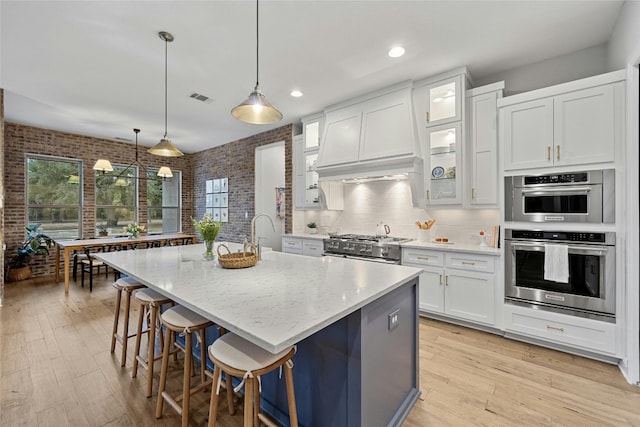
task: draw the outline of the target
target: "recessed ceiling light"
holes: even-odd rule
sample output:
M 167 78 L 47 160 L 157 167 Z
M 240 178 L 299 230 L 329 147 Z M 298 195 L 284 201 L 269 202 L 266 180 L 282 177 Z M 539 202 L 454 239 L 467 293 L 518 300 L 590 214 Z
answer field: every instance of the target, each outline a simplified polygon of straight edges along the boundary
M 403 56 L 405 52 L 405 50 L 403 47 L 399 46 L 395 47 L 393 47 L 393 48 L 389 50 L 388 55 L 390 57 L 395 58 Z
M 292 90 L 290 93 L 291 96 L 294 97 L 299 97 L 303 96 L 303 93 L 301 91 L 297 90 Z

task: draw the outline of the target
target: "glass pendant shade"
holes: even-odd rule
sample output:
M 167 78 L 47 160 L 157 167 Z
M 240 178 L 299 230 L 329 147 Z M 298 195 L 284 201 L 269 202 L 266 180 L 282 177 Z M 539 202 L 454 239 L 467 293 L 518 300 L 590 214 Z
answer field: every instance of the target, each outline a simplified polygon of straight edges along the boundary
M 158 176 L 164 179 L 165 178 L 169 178 L 173 177 L 173 175 L 171 170 L 169 167 L 163 166 L 158 170 L 157 175 Z
M 100 171 L 104 173 L 107 172 L 112 172 L 113 168 L 109 160 L 105 159 L 99 159 L 95 164 L 93 167 L 93 170 Z
M 256 124 L 269 124 L 277 122 L 281 120 L 283 116 L 281 112 L 270 103 L 261 92 L 258 86 L 256 86 L 249 96 L 244 102 L 232 109 L 231 113 L 234 118 L 247 123 Z
M 169 157 L 176 157 L 183 156 L 183 153 L 173 145 L 171 141 L 166 136 L 157 144 L 153 147 L 148 150 L 149 153 L 160 156 Z

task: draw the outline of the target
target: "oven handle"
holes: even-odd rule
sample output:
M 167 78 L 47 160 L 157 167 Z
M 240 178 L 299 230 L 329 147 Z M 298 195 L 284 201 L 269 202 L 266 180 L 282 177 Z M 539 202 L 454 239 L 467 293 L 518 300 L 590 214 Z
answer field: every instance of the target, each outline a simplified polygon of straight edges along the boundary
M 609 249 L 608 247 L 600 246 L 581 246 L 569 245 L 568 248 L 572 253 L 579 254 L 592 255 L 596 255 L 600 256 L 607 253 Z M 518 248 L 529 249 L 536 249 L 540 251 L 544 251 L 544 245 L 536 243 L 511 243 L 512 248 L 514 251 Z
M 532 194 L 537 195 L 559 193 L 570 193 L 583 194 L 587 194 L 591 191 L 591 187 L 561 187 L 545 190 L 540 190 L 539 188 L 535 189 L 522 189 L 521 192 L 523 194 Z

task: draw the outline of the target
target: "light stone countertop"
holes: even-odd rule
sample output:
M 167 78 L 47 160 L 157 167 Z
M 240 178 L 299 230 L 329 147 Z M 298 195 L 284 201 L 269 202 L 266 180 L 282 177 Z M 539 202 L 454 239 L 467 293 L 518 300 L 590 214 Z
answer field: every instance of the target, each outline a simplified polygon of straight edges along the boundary
M 321 240 L 329 237 L 329 235 L 325 234 L 318 233 L 314 234 L 306 233 L 292 233 L 290 234 L 285 234 L 281 237 L 295 238 L 306 239 L 314 239 Z
M 478 244 L 464 243 L 453 242 L 455 243 L 446 243 L 424 242 L 416 240 L 413 240 L 399 245 L 404 248 L 424 249 L 457 252 L 461 252 L 496 256 L 500 256 L 501 252 L 500 248 L 482 247 Z
M 204 244 L 102 253 L 96 255 L 115 268 L 218 324 L 269 351 L 276 353 L 302 340 L 397 288 L 419 275 L 421 269 L 331 257 L 311 257 L 275 252 L 266 252 L 256 266 L 244 269 L 224 269 L 215 261 L 203 260 Z M 242 245 L 229 245 L 233 251 Z

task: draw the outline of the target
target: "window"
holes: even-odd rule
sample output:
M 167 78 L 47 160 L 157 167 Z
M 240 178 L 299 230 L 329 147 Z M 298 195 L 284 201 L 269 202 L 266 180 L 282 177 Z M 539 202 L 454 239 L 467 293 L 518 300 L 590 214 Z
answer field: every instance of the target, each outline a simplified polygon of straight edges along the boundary
M 42 156 L 27 155 L 27 219 L 29 224 L 34 223 L 40 224 L 42 230 L 55 239 L 78 238 L 81 234 L 82 190 L 82 162 L 77 160 Z
M 147 198 L 148 220 L 148 233 L 171 233 L 181 231 L 181 172 L 173 170 L 173 178 L 159 179 L 157 176 L 158 169 L 147 169 Z
M 96 227 L 103 226 L 107 231 L 109 235 L 123 233 L 125 227 L 129 224 L 137 221 L 137 168 L 113 165 L 113 171 L 104 173 L 96 173 L 95 187 L 96 197 Z M 91 235 L 96 235 L 94 231 Z

